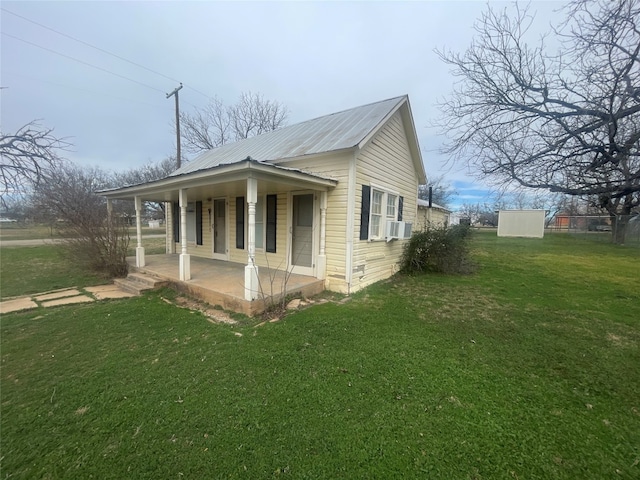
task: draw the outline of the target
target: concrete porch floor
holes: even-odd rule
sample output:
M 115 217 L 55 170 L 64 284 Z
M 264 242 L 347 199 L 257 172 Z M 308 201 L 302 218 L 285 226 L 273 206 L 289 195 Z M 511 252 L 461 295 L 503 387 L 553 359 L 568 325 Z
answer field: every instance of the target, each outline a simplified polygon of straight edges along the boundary
M 286 292 L 284 283 L 285 279 L 285 271 L 258 267 L 259 278 L 263 293 L 259 299 L 248 301 L 244 299 L 244 264 L 204 258 L 191 255 L 191 280 L 185 282 L 179 280 L 179 254 L 164 254 L 160 255 L 146 255 L 144 268 L 135 267 L 135 257 L 127 258 L 131 270 L 151 274 L 168 282 L 174 289 L 202 300 L 212 305 L 219 305 L 226 309 L 252 316 L 262 312 L 270 304 L 278 301 L 284 295 L 299 295 L 307 297 L 321 293 L 324 289 L 324 281 L 306 275 L 291 274 L 286 282 Z

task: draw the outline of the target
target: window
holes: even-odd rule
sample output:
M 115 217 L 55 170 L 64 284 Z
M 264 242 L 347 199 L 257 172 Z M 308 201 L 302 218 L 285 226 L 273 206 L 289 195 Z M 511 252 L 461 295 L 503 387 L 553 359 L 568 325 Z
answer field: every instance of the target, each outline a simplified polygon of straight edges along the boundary
M 267 195 L 265 196 L 258 196 L 256 204 L 255 225 L 255 245 L 256 249 L 264 249 L 268 252 L 272 253 L 276 253 L 276 239 L 277 195 Z M 244 249 L 245 239 L 245 222 L 247 205 L 244 197 L 236 197 L 236 248 L 240 249 Z
M 186 214 L 187 226 L 186 224 L 187 241 L 199 245 L 203 245 L 202 226 L 202 201 L 190 202 L 187 205 Z M 180 230 L 181 220 L 181 210 L 178 203 L 173 203 L 173 221 L 174 243 L 181 243 L 181 234 Z
M 244 249 L 244 221 L 245 203 L 245 199 L 242 195 L 242 197 L 236 197 L 236 249 Z
M 173 213 L 172 217 L 173 221 L 174 243 L 180 243 L 181 239 L 180 230 L 180 208 L 178 203 L 174 201 L 173 206 Z
M 373 190 L 372 193 L 371 209 L 370 232 L 370 238 L 380 238 L 380 231 L 382 216 L 382 206 L 384 193 L 377 190 Z
M 386 213 L 387 219 L 392 220 L 396 220 L 397 215 L 396 214 L 396 209 L 397 195 L 387 194 L 387 206 Z
M 195 205 L 195 237 L 196 245 L 203 245 L 203 214 L 202 201 L 197 201 Z
M 266 251 L 272 253 L 276 253 L 277 213 L 277 195 L 266 195 Z
M 368 185 L 362 185 L 362 192 L 361 219 L 360 230 L 360 240 L 371 240 L 384 239 L 386 235 L 386 229 L 387 221 L 391 221 L 402 220 L 403 197 L 383 190 L 371 187 Z

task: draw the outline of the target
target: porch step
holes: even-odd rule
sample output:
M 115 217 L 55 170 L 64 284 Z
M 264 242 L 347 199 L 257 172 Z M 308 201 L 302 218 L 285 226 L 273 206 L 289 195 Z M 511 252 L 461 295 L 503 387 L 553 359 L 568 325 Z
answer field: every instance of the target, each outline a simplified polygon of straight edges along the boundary
M 138 295 L 145 291 L 155 289 L 167 284 L 167 282 L 154 276 L 148 274 L 137 272 L 130 272 L 126 278 L 115 279 L 114 284 L 118 285 L 123 290 Z

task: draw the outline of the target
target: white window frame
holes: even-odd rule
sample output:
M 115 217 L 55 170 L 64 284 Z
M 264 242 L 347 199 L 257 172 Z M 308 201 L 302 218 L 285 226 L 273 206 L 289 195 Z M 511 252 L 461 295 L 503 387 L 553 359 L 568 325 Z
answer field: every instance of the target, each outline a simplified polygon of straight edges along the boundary
M 369 219 L 369 241 L 385 240 L 386 232 L 386 224 L 388 220 L 397 221 L 398 217 L 399 200 L 400 196 L 397 192 L 391 191 L 371 184 L 370 216 Z M 380 208 L 380 213 L 374 213 L 374 196 L 377 194 L 381 195 Z M 374 232 L 374 217 L 379 217 L 377 232 Z M 391 205 L 387 202 L 393 198 L 393 202 Z M 389 212 L 389 207 L 393 207 L 393 212 Z

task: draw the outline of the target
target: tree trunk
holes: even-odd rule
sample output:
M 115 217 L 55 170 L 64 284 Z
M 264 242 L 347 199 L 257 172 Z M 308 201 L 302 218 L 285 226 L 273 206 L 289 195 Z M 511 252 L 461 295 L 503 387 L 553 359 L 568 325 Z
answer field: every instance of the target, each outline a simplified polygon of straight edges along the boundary
M 631 212 L 631 208 L 625 205 L 621 208 L 619 213 L 609 212 L 610 214 L 612 229 L 612 242 L 619 245 L 623 245 L 625 242 L 628 222 L 629 222 Z

